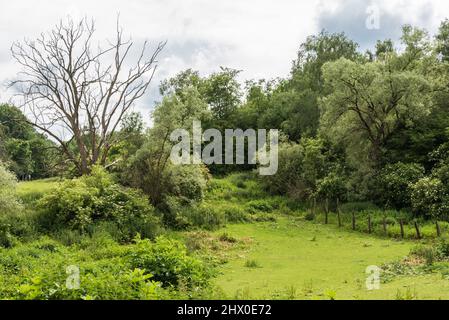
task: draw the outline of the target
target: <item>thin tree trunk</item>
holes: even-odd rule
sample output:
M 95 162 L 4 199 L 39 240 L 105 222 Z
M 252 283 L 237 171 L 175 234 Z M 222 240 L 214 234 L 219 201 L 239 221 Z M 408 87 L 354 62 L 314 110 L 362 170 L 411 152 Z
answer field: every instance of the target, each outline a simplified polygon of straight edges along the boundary
M 435 222 L 436 225 L 437 237 L 441 237 L 441 231 L 438 221 Z
M 416 232 L 417 238 L 417 239 L 421 239 L 421 235 L 418 223 L 415 221 L 414 224 Z
M 405 236 L 404 231 L 404 224 L 402 219 L 400 219 L 399 221 L 400 225 L 401 237 L 403 240 Z

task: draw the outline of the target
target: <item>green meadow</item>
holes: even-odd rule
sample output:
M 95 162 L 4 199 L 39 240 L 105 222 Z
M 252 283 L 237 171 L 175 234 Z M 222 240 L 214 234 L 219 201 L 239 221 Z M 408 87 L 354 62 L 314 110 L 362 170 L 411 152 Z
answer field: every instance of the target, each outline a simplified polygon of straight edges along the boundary
M 258 187 L 257 183 L 240 175 L 232 175 L 228 177 L 212 180 L 207 196 L 206 201 L 223 210 L 240 208 L 242 212 L 251 212 L 255 202 L 263 208 L 262 198 L 266 207 L 263 213 L 251 213 L 253 221 L 229 223 L 214 231 L 167 232 L 165 236 L 184 241 L 194 255 L 200 256 L 209 255 L 217 258 L 216 274 L 212 282 L 215 291 L 211 297 L 223 299 L 298 299 L 303 300 L 330 299 L 449 299 L 449 282 L 441 271 L 446 269 L 445 265 L 439 269 L 407 275 L 386 276 L 380 275 L 380 288 L 376 290 L 367 290 L 366 283 L 368 265 L 381 267 L 386 264 L 403 260 L 421 241 L 411 240 L 403 240 L 367 234 L 338 227 L 333 223 L 326 225 L 319 221 L 306 221 L 304 212 L 300 209 L 288 211 L 289 215 L 281 213 L 286 207 L 286 199 L 279 197 L 268 197 Z M 30 182 L 23 182 L 18 185 L 18 193 L 23 201 L 27 201 L 29 210 L 33 210 L 33 203 L 46 193 L 57 188 L 58 182 L 55 178 Z M 210 241 L 217 245 L 191 248 L 192 238 L 196 241 Z M 68 251 L 77 250 L 75 245 L 67 245 Z M 248 201 L 247 197 L 255 198 Z

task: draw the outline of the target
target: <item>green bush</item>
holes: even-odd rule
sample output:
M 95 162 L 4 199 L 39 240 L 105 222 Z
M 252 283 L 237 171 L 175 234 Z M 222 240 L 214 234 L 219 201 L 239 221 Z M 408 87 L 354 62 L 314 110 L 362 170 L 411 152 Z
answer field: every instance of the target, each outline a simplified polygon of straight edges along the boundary
M 260 264 L 255 260 L 247 260 L 245 263 L 245 267 L 248 268 L 253 268 L 251 269 L 257 268 L 261 268 Z
M 431 246 L 422 245 L 418 245 L 410 251 L 411 255 L 421 258 L 425 260 L 426 264 L 431 265 L 437 260 L 437 251 Z
M 22 211 L 17 212 L 5 212 L 0 215 L 0 247 L 8 248 L 13 246 L 17 241 L 24 240 L 34 235 L 35 231 L 33 227 L 33 222 L 31 214 L 28 212 Z
M 177 219 L 185 222 L 187 226 L 192 227 L 197 227 L 202 228 L 208 230 L 214 230 L 218 229 L 226 224 L 226 217 L 224 212 L 217 208 L 213 204 L 205 203 L 185 208 L 180 212 L 180 217 Z
M 17 181 L 15 177 L 12 173 L 5 169 L 5 167 L 0 163 L 0 213 L 7 213 L 16 212 L 22 210 L 22 207 L 18 199 L 16 191 L 16 185 Z
M 112 242 L 108 242 L 107 246 L 102 246 L 103 254 L 89 248 L 90 252 L 75 248 L 67 248 L 52 240 L 45 238 L 35 242 L 17 247 L 0 253 L 0 280 L 2 284 L 0 299 L 66 300 L 93 299 L 111 300 L 126 299 L 158 299 L 163 294 L 159 283 L 152 280 L 150 275 L 139 269 L 131 269 L 125 258 L 124 253 L 120 251 L 118 246 Z M 69 266 L 73 266 L 79 269 L 79 288 L 67 287 L 67 283 Z
M 0 247 L 11 247 L 19 238 L 24 237 L 30 234 L 32 230 L 31 222 L 25 212 L 25 210 L 18 198 L 16 191 L 16 186 L 17 182 L 15 176 L 4 168 L 4 167 L 0 162 Z
M 188 255 L 186 246 L 180 242 L 168 239 L 164 237 L 158 237 L 154 243 L 148 240 L 144 240 L 136 239 L 136 245 L 129 253 L 131 268 L 138 268 L 146 271 L 146 273 L 153 275 L 153 279 L 162 283 L 164 287 L 174 286 L 172 287 L 185 286 L 191 289 L 197 287 L 203 287 L 207 286 L 212 275 L 211 270 L 199 260 Z
M 173 229 L 178 230 L 184 230 L 192 228 L 201 228 L 209 230 L 215 230 L 225 225 L 227 216 L 230 212 L 235 213 L 236 211 L 223 210 L 222 206 L 216 206 L 206 202 L 201 203 L 185 204 L 176 197 L 168 197 L 165 201 L 167 205 L 167 209 L 163 213 L 164 224 L 169 226 Z
M 153 205 L 165 209 L 165 205 L 164 200 L 168 197 L 173 196 L 177 197 L 186 202 L 199 201 L 203 199 L 209 177 L 208 171 L 206 167 L 202 165 L 184 165 L 182 166 L 172 165 L 167 158 L 167 166 L 161 166 L 160 154 L 154 151 L 150 145 L 145 145 L 131 158 L 122 178 L 122 183 L 140 189 L 148 196 Z
M 447 260 L 449 257 L 449 242 L 447 238 L 441 238 L 436 245 L 436 250 L 440 259 Z
M 241 206 L 237 205 L 229 204 L 227 204 L 221 208 L 224 214 L 226 222 L 231 223 L 237 223 L 248 222 L 252 219 L 251 218 L 245 211 Z
M 449 198 L 445 191 L 445 188 L 443 184 L 439 179 L 426 177 L 413 184 L 411 188 L 411 202 L 414 213 L 417 215 L 423 216 L 427 218 L 433 218 L 437 219 L 442 218 L 449 212 Z
M 378 178 L 378 184 L 375 188 L 381 203 L 391 206 L 396 209 L 407 208 L 411 208 L 411 198 L 412 186 L 419 180 L 424 177 L 424 169 L 421 165 L 413 163 L 406 164 L 400 162 L 395 164 L 389 165 L 382 169 Z
M 271 199 L 257 199 L 259 200 L 254 200 L 247 203 L 246 206 L 248 212 L 252 214 L 260 212 L 264 212 L 266 213 L 274 211 L 274 210 L 279 208 L 279 204 L 274 201 L 271 201 Z
M 195 165 L 187 166 L 175 166 L 171 167 L 166 178 L 168 183 L 167 194 L 183 199 L 187 202 L 194 201 L 199 201 L 203 200 L 208 180 L 208 172 L 204 167 Z
M 317 138 L 304 138 L 297 144 L 284 143 L 279 146 L 279 166 L 277 174 L 272 176 L 264 177 L 263 182 L 265 186 L 271 193 L 278 194 L 288 194 L 292 199 L 305 200 L 310 199 L 316 192 L 319 181 L 330 175 L 330 174 L 338 165 L 336 157 L 337 155 L 330 145 L 324 140 Z
M 87 232 L 95 223 L 103 221 L 110 221 L 116 224 L 122 241 L 129 241 L 138 233 L 145 237 L 153 238 L 159 230 L 159 220 L 155 214 L 154 208 L 149 204 L 147 199 L 138 192 L 133 190 L 123 188 L 113 183 L 112 179 L 101 169 L 95 167 L 91 175 L 63 182 L 55 189 L 38 201 L 39 214 L 37 218 L 38 224 L 46 230 L 53 231 L 65 228 Z
M 155 242 L 138 239 L 136 243 L 125 246 L 119 245 L 105 232 L 96 232 L 93 236 L 82 235 L 77 244 L 67 247 L 56 241 L 49 238 L 42 238 L 36 241 L 24 244 L 19 244 L 12 249 L 0 250 L 0 282 L 2 286 L 0 293 L 0 299 L 70 300 L 74 299 L 97 300 L 179 299 L 193 299 L 202 297 L 203 292 L 210 292 L 209 280 L 214 274 L 212 270 L 200 260 L 188 255 L 185 246 L 177 241 L 160 238 Z M 79 271 L 79 288 L 72 288 L 65 286 L 74 267 Z

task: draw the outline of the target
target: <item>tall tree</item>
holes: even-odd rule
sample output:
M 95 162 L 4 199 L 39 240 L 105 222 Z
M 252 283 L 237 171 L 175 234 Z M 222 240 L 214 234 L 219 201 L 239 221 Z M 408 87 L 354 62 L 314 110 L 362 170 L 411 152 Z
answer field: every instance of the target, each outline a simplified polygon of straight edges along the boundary
M 47 177 L 52 174 L 53 168 L 58 159 L 56 147 L 54 143 L 48 139 L 42 134 L 40 134 L 28 123 L 26 118 L 18 108 L 11 105 L 3 104 L 0 107 L 0 158 L 18 177 L 23 178 L 31 176 L 33 178 L 40 178 Z
M 429 47 L 423 31 L 405 26 L 404 31 L 403 41 L 407 49 L 401 54 L 391 53 L 386 55 L 380 60 L 372 62 L 357 62 L 341 59 L 336 62 L 326 64 L 323 68 L 324 77 L 331 93 L 323 99 L 322 129 L 323 133 L 333 138 L 346 140 L 350 144 L 361 144 L 368 150 L 368 157 L 374 165 L 379 165 L 382 157 L 382 148 L 395 130 L 401 125 L 406 126 L 423 116 L 429 114 L 433 106 L 432 95 L 432 84 L 429 78 L 429 70 L 428 66 L 433 59 L 429 55 Z
M 436 35 L 437 45 L 437 51 L 441 56 L 442 61 L 447 62 L 449 62 L 449 19 L 446 19 L 441 23 L 438 34 Z
M 31 119 L 30 123 L 40 130 L 46 133 L 59 143 L 66 156 L 72 161 L 81 175 L 89 172 L 92 165 L 97 164 L 105 165 L 109 151 L 118 142 L 115 133 L 122 119 L 137 100 L 146 93 L 155 72 L 158 55 L 164 47 L 164 43 L 159 43 L 153 51 L 149 52 L 148 43 L 144 43 L 133 66 L 126 69 L 127 59 L 131 54 L 134 44 L 131 39 L 124 39 L 123 32 L 117 23 L 115 39 L 104 48 L 94 49 L 95 23 L 83 18 L 78 24 L 69 18 L 66 22 L 60 22 L 54 29 L 34 40 L 14 43 L 11 50 L 14 58 L 23 68 L 17 79 L 11 83 L 23 100 L 24 111 Z M 72 141 L 77 145 L 76 153 L 69 147 Z
M 319 124 L 320 112 L 318 104 L 319 99 L 327 93 L 322 74 L 322 67 L 325 63 L 338 60 L 343 57 L 352 60 L 356 60 L 361 59 L 361 55 L 357 52 L 358 44 L 349 39 L 342 33 L 330 33 L 323 31 L 317 35 L 311 36 L 300 46 L 297 59 L 293 64 L 291 75 L 289 79 L 280 82 L 278 87 L 271 93 L 269 107 L 262 115 L 258 115 L 263 127 L 274 127 L 281 128 L 289 137 L 293 141 L 298 141 L 304 137 L 316 135 Z

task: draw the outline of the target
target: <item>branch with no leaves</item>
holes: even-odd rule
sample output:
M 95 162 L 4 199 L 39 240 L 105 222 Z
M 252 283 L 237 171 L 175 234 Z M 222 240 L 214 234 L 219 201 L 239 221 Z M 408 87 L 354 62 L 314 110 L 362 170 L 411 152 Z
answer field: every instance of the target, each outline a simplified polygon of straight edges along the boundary
M 157 67 L 157 58 L 166 43 L 161 41 L 151 52 L 148 42 L 144 42 L 135 62 L 131 67 L 126 60 L 130 56 L 135 43 L 130 39 L 125 41 L 122 30 L 117 22 L 115 39 L 104 48 L 93 49 L 93 39 L 95 32 L 95 24 L 93 20 L 84 19 L 77 23 L 70 20 L 62 21 L 50 32 L 41 34 L 35 41 L 14 42 L 11 49 L 13 58 L 22 66 L 22 70 L 10 85 L 16 92 L 15 97 L 19 97 L 25 113 L 30 119 L 30 123 L 40 130 L 48 134 L 62 146 L 64 151 L 79 169 L 80 174 L 88 173 L 90 166 L 98 163 L 105 166 L 110 148 L 114 145 L 114 134 L 123 118 L 130 110 L 137 100 L 144 96 L 152 80 Z M 69 140 L 76 144 L 79 156 L 70 155 Z M 60 132 L 68 132 L 70 137 L 62 137 Z

